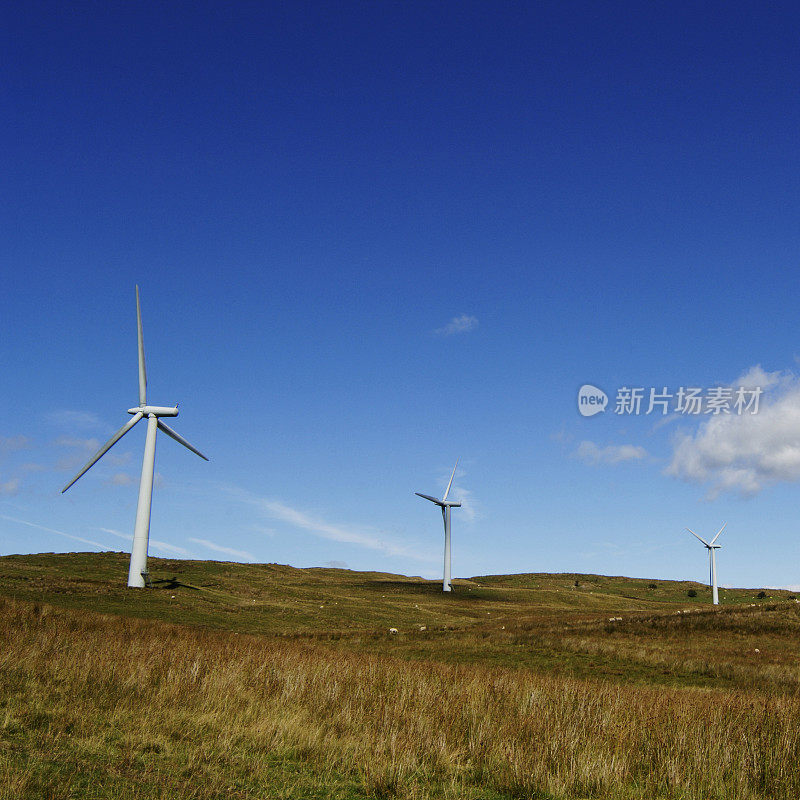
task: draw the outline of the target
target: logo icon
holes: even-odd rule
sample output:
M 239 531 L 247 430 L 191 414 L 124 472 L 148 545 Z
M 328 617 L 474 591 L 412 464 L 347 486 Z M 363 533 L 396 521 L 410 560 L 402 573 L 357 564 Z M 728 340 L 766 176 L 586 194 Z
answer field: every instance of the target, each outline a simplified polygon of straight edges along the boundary
M 605 410 L 608 400 L 608 396 L 600 389 L 590 384 L 586 384 L 580 387 L 578 394 L 578 409 L 581 415 L 585 417 L 590 417 Z

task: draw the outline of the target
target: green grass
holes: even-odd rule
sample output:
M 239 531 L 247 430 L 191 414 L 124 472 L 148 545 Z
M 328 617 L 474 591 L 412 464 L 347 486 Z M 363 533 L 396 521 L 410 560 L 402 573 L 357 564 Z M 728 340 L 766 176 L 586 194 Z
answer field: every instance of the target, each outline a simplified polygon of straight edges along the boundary
M 148 561 L 154 589 L 140 593 L 126 589 L 128 555 L 119 553 L 75 553 L 0 557 L 0 595 L 49 602 L 60 606 L 187 623 L 262 634 L 370 631 L 391 627 L 412 629 L 421 625 L 462 630 L 477 626 L 512 624 L 537 626 L 545 620 L 594 621 L 605 617 L 707 607 L 710 594 L 706 586 L 691 582 L 657 581 L 658 589 L 648 589 L 649 580 L 589 575 L 530 574 L 503 576 L 481 576 L 455 581 L 453 594 L 441 593 L 441 582 L 397 575 L 323 568 L 301 569 L 272 564 L 257 565 L 207 561 L 184 561 L 152 558 Z M 721 607 L 766 603 L 789 596 L 788 592 L 773 591 L 766 600 L 756 600 L 757 590 L 722 590 Z M 698 597 L 687 598 L 687 590 L 696 589 Z
M 800 635 L 789 591 L 773 591 L 763 600 L 757 599 L 758 589 L 722 589 L 720 607 L 711 607 L 708 587 L 695 583 L 576 574 L 530 574 L 479 576 L 454 582 L 454 592 L 443 594 L 440 582 L 391 574 L 320 568 L 300 569 L 274 564 L 257 565 L 222 562 L 149 559 L 153 588 L 140 591 L 126 589 L 128 555 L 118 553 L 76 553 L 0 557 L 0 596 L 43 602 L 65 607 L 313 642 L 343 652 L 389 654 L 404 658 L 519 668 L 568 677 L 595 677 L 612 681 L 728 688 L 757 684 L 766 691 L 793 684 L 793 637 Z M 387 637 L 389 627 L 399 629 L 397 637 Z M 780 628 L 767 631 L 767 618 Z M 697 592 L 696 599 L 686 596 L 691 588 Z M 754 662 L 754 649 L 762 651 Z
M 800 633 L 800 606 L 781 591 L 757 600 L 758 589 L 723 590 L 721 607 L 710 607 L 707 588 L 695 583 L 584 575 L 480 576 L 456 582 L 453 594 L 443 595 L 440 582 L 380 573 L 151 559 L 152 590 L 127 590 L 127 555 L 106 553 L 0 557 L 0 798 L 198 798 L 471 798 L 477 800 L 606 798 L 610 800 L 740 798 L 792 800 L 800 795 L 800 671 L 795 650 Z

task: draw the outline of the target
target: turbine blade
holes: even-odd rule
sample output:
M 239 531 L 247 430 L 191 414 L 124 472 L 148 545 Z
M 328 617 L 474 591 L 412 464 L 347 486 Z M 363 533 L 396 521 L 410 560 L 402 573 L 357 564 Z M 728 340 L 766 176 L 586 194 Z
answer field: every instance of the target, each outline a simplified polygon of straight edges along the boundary
M 160 419 L 158 419 L 157 425 L 159 429 L 197 455 L 207 461 L 210 461 L 206 456 L 194 447 L 186 440 L 166 424 Z
M 445 492 L 442 499 L 444 501 L 446 501 L 448 496 L 460 458 L 460 456 L 457 460 L 455 465 Z
M 430 501 L 438 505 L 443 507 L 443 503 L 439 499 L 423 494 L 414 492 L 416 495 L 420 497 Z
M 62 489 L 61 494 L 65 492 L 97 462 L 101 457 L 139 421 L 143 418 L 142 412 L 138 412 L 121 428 L 112 436 L 110 440 L 97 451 L 79 473 Z
M 714 543 L 718 537 L 723 531 L 727 524 L 728 523 L 724 523 L 723 525 L 711 541 L 710 544 L 714 545 Z
M 138 343 L 138 359 L 139 381 L 139 400 L 140 406 L 146 405 L 146 386 L 147 382 L 143 338 L 139 293 L 139 288 L 137 284 L 136 289 L 137 321 Z
M 699 540 L 707 547 L 711 545 L 707 542 L 698 535 L 693 531 L 687 528 L 685 529 L 689 532 Z

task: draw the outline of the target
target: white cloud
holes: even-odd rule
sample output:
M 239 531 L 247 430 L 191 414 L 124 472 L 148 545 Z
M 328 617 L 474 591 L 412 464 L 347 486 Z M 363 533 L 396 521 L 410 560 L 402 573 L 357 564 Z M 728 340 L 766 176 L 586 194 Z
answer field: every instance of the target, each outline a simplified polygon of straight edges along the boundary
M 131 461 L 132 455 L 130 451 L 116 453 L 113 449 L 104 455 L 104 459 L 108 465 L 113 466 L 122 467 L 126 465 Z
M 187 556 L 191 555 L 189 551 L 182 547 L 159 540 L 150 538 L 149 541 L 150 545 L 163 551 L 174 553 L 180 555 Z M 133 537 L 129 536 L 125 538 L 131 539 Z
M 54 442 L 55 445 L 61 447 L 74 448 L 89 451 L 93 451 L 99 449 L 100 443 L 98 439 L 94 438 L 82 438 L 67 436 L 59 436 Z
M 190 537 L 188 541 L 198 544 L 210 550 L 250 561 L 254 561 L 256 560 L 254 556 L 248 552 L 235 549 L 220 545 L 212 541 L 205 539 L 192 538 Z
M 87 458 L 94 454 L 100 449 L 101 443 L 97 438 L 91 437 L 86 438 L 69 435 L 60 435 L 51 443 L 56 447 L 65 449 L 67 453 L 56 461 L 55 468 L 60 471 L 71 471 L 76 470 L 85 463 Z M 133 455 L 129 452 L 106 451 L 100 463 L 107 467 L 118 468 L 126 466 L 130 461 Z M 118 476 L 122 473 L 118 473 L 105 483 L 115 485 L 125 485 Z M 163 478 L 157 472 L 154 479 L 156 488 L 163 485 Z
M 0 453 L 9 453 L 24 449 L 29 448 L 31 444 L 30 438 L 23 435 L 18 435 L 10 437 L 4 437 L 0 436 Z
M 102 421 L 93 413 L 81 411 L 61 409 L 47 413 L 45 417 L 47 421 L 57 426 L 72 429 L 77 428 L 88 429 L 104 427 Z
M 449 499 L 454 500 L 458 500 L 461 504 L 460 513 L 468 522 L 473 522 L 478 515 L 479 505 L 475 499 L 471 490 L 465 489 L 459 485 L 455 479 Z
M 20 483 L 19 478 L 14 478 L 4 483 L 0 483 L 0 496 L 4 495 L 9 496 L 16 495 L 18 491 Z
M 647 451 L 642 447 L 629 444 L 619 445 L 609 445 L 602 448 L 592 441 L 584 440 L 580 444 L 573 455 L 588 464 L 595 465 L 603 463 L 614 464 L 634 460 L 641 460 L 647 456 Z
M 573 440 L 574 436 L 570 433 L 567 432 L 564 426 L 558 431 L 551 433 L 550 436 L 551 441 L 557 442 L 563 444 L 568 444 Z
M 105 527 L 98 527 L 96 529 L 115 536 L 122 539 L 128 540 L 132 540 L 132 535 L 123 533 L 114 529 L 110 529 Z
M 277 519 L 295 527 L 309 532 L 318 537 L 344 543 L 351 544 L 386 553 L 392 556 L 401 556 L 425 562 L 429 559 L 409 550 L 405 547 L 386 540 L 380 531 L 365 526 L 343 525 L 328 522 L 307 512 L 293 508 L 277 500 L 261 497 L 236 487 L 226 487 L 229 495 L 256 508 L 273 519 Z
M 479 504 L 475 499 L 471 490 L 465 488 L 460 481 L 468 474 L 460 465 L 455 474 L 448 499 L 461 502 L 460 515 L 470 522 L 474 521 L 478 515 L 479 511 Z M 443 488 L 442 493 L 446 487 L 452 473 L 449 469 L 446 473 L 442 473 L 441 481 Z
M 251 524 L 247 526 L 247 529 L 261 535 L 267 536 L 271 538 L 275 536 L 277 532 L 274 528 L 268 527 L 263 525 L 255 524 Z
M 478 325 L 478 320 L 475 316 L 471 316 L 463 313 L 462 315 L 455 317 L 448 323 L 444 326 L 435 330 L 436 334 L 447 336 L 461 333 L 465 333 L 475 329 Z
M 115 473 L 108 481 L 111 485 L 120 486 L 126 486 L 131 484 L 135 481 L 131 476 L 126 473 Z
M 188 556 L 192 554 L 185 548 L 158 540 L 150 538 L 148 544 L 163 551 L 170 552 L 179 555 Z M 97 529 L 132 543 L 132 533 L 127 534 L 116 530 L 103 527 L 98 527 Z
M 110 546 L 64 532 L 59 530 L 33 523 L 20 519 L 0 514 L 0 518 L 16 523 L 54 534 L 96 547 L 104 551 L 111 551 L 118 552 L 118 549 Z
M 749 369 L 735 380 L 731 385 L 736 388 L 741 387 L 751 390 L 758 387 L 765 391 L 783 383 L 790 383 L 794 377 L 789 373 L 779 371 L 769 372 L 765 372 L 759 363 Z
M 673 455 L 664 473 L 686 481 L 709 486 L 707 498 L 713 499 L 725 492 L 735 492 L 744 496 L 754 496 L 766 486 L 781 482 L 796 482 L 800 480 L 800 379 L 788 373 L 766 372 L 756 365 L 731 385 L 752 388 L 759 386 L 770 389 L 760 399 L 758 413 L 722 414 L 704 417 L 694 433 L 680 433 L 673 439 Z
M 20 470 L 24 472 L 42 472 L 47 471 L 48 468 L 44 465 L 39 463 L 33 462 L 26 462 L 19 467 Z

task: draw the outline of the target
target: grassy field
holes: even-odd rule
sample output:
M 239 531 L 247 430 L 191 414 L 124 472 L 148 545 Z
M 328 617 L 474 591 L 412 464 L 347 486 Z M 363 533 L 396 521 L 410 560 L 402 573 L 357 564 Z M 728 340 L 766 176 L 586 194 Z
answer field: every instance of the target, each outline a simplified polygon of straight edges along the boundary
M 708 589 L 697 584 L 582 575 L 481 576 L 457 582 L 451 596 L 441 594 L 441 585 L 418 578 L 327 569 L 298 570 L 284 566 L 151 560 L 153 590 L 126 590 L 127 557 L 116 553 L 0 557 L 0 798 L 482 798 L 685 798 L 800 798 L 800 666 L 797 649 L 800 607 L 786 592 L 723 589 L 720 608 L 708 606 Z

